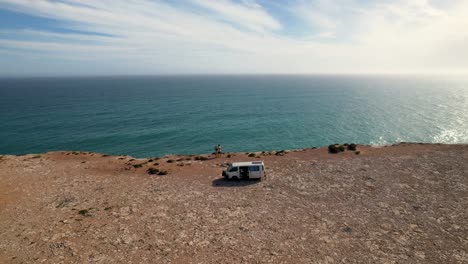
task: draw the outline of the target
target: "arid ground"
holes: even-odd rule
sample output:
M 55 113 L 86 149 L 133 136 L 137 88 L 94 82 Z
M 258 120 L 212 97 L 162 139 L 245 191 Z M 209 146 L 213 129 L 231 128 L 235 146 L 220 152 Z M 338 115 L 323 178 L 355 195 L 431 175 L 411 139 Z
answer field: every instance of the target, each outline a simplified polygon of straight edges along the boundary
M 331 155 L 326 148 L 310 149 L 280 153 L 256 153 L 254 158 L 244 153 L 237 153 L 216 158 L 206 155 L 208 160 L 195 156 L 176 156 L 146 159 L 136 159 L 126 156 L 114 156 L 85 152 L 55 152 L 17 156 L 0 156 L 0 263 L 468 263 L 468 145 L 401 144 L 382 147 L 358 146 L 359 156 L 353 150 Z M 268 177 L 262 181 L 227 181 L 221 178 L 224 162 L 264 160 Z M 155 175 L 147 172 L 150 167 L 155 169 Z

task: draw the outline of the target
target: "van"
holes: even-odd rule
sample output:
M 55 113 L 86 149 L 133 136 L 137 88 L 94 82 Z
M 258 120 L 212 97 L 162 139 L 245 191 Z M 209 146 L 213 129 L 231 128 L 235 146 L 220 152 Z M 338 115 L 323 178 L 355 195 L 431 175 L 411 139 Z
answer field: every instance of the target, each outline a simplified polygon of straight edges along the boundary
M 250 162 L 236 162 L 229 165 L 227 169 L 222 172 L 222 176 L 223 176 L 227 179 L 262 179 L 265 175 L 265 169 L 263 161 L 254 161 Z

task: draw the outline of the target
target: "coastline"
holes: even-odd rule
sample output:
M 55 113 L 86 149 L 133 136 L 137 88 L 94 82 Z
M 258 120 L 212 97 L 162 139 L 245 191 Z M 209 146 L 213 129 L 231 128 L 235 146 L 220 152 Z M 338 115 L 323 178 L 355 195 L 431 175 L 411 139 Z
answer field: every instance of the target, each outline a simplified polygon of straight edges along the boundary
M 387 146 L 358 146 L 359 155 L 349 150 L 336 154 L 328 153 L 327 147 L 285 151 L 281 154 L 256 152 L 252 158 L 248 153 L 229 153 L 213 159 L 210 154 L 196 155 L 175 155 L 136 159 L 129 156 L 116 156 L 87 152 L 61 151 L 17 156 L 0 154 L 0 233 L 4 239 L 0 240 L 0 263 L 38 262 L 42 261 L 74 263 L 91 262 L 169 262 L 176 263 L 199 262 L 209 263 L 270 262 L 301 263 L 363 262 L 460 263 L 466 261 L 468 181 L 468 144 L 449 145 L 443 144 L 401 143 Z M 264 181 L 226 181 L 220 176 L 226 162 L 257 160 L 265 161 L 267 177 Z M 151 167 L 168 173 L 163 175 L 152 175 L 147 172 Z

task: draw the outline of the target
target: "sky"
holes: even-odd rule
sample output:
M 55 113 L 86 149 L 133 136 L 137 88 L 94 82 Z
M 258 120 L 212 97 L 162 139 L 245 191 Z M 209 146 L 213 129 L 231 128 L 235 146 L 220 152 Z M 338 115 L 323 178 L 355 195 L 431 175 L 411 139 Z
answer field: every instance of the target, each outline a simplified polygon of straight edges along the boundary
M 0 0 L 0 76 L 126 75 L 179 74 L 372 74 L 392 73 L 468 74 L 468 0 L 277 0 L 53 0 Z

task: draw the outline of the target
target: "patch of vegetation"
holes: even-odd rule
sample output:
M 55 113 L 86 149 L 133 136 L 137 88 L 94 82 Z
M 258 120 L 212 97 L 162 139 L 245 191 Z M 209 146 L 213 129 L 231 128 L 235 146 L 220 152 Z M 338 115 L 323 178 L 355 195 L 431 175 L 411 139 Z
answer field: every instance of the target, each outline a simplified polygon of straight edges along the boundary
M 360 155 L 362 153 L 360 151 L 356 151 L 355 153 L 356 155 Z
M 180 158 L 176 160 L 177 162 L 184 161 L 182 160 L 184 159 Z
M 158 169 L 150 167 L 147 171 L 148 173 L 149 174 L 154 175 L 158 173 L 160 171 Z
M 136 164 L 132 165 L 134 168 L 140 168 L 144 165 L 142 164 Z
M 285 150 L 283 150 L 276 152 L 275 155 L 278 156 L 283 156 L 287 153 L 286 152 Z
M 74 155 L 79 155 L 81 153 L 77 152 L 75 152 L 75 151 L 71 153 Z
M 340 152 L 344 152 L 346 150 L 345 146 L 341 145 L 339 147 L 338 145 L 338 150 L 339 148 Z
M 344 151 L 344 146 L 341 146 L 337 144 L 333 144 L 335 145 L 329 145 L 328 148 L 329 153 L 334 153 L 334 154 Z M 341 147 L 343 148 L 340 148 Z
M 193 159 L 191 157 L 187 157 L 186 156 L 185 160 L 189 161 Z
M 92 215 L 88 209 L 82 209 L 84 210 L 79 210 L 78 213 L 83 216 L 89 217 L 92 216 Z
M 177 166 L 181 166 L 180 167 L 184 166 L 184 163 L 178 163 Z
M 130 162 L 135 160 L 136 159 L 131 159 L 129 160 Z
M 248 157 L 254 157 L 257 155 L 254 153 L 250 153 L 249 152 Z
M 195 160 L 204 161 L 208 160 L 208 157 L 202 156 L 198 156 L 194 158 Z
M 228 153 L 227 158 L 231 158 L 232 157 L 230 153 L 229 155 Z
M 158 172 L 158 175 L 163 176 L 163 175 L 167 175 L 169 173 L 167 172 L 168 171 L 162 170 Z
M 67 196 L 63 198 L 56 206 L 56 208 L 61 208 L 66 207 L 71 203 L 75 201 L 75 198 Z
M 149 159 L 148 162 L 153 162 L 153 159 Z
M 172 159 L 170 159 L 166 161 L 168 162 L 166 163 L 172 163 L 176 162 Z
M 36 155 L 32 157 L 34 159 L 41 158 L 41 155 Z
M 357 149 L 357 145 L 353 143 L 347 146 L 348 151 L 349 150 L 352 151 L 356 151 Z
M 105 154 L 103 154 L 102 157 L 109 157 L 111 155 Z

